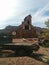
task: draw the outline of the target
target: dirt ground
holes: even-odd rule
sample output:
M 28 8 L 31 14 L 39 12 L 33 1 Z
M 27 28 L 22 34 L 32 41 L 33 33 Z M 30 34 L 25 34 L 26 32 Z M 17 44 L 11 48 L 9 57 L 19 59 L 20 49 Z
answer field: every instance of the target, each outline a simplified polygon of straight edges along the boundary
M 29 56 L 20 56 L 12 57 L 8 57 L 0 58 L 0 65 L 49 65 L 49 48 L 47 48 L 39 47 L 41 48 L 37 51 L 39 52 L 35 52 Z

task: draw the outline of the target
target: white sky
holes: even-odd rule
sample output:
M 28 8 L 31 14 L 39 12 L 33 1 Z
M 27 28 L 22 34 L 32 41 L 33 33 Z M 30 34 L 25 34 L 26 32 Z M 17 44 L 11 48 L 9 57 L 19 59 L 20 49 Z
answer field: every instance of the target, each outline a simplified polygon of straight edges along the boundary
M 15 26 L 20 24 L 24 18 L 26 16 L 30 14 L 32 15 L 32 24 L 36 25 L 36 26 L 45 27 L 41 24 L 45 24 L 44 23 L 48 18 L 49 20 L 49 16 L 44 14 L 45 13 L 48 11 L 49 11 L 49 0 L 0 0 L 0 29 L 1 29 L 7 26 L 8 25 L 15 25 Z M 48 12 L 48 14 L 49 14 L 49 13 Z M 37 24 L 35 24 L 35 23 L 36 23 Z M 38 23 L 39 23 L 39 24 L 38 25 Z

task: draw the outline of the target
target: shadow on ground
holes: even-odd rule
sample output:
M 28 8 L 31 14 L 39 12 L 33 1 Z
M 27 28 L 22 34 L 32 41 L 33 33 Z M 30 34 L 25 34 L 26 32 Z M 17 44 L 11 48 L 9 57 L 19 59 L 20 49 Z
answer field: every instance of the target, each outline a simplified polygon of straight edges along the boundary
M 46 63 L 46 65 L 49 65 L 49 59 L 45 56 L 47 55 L 37 53 L 33 53 L 33 54 L 28 57 L 30 57 L 35 59 L 36 60 Z M 46 58 L 45 59 L 45 57 L 46 57 Z
M 24 54 L 22 54 L 20 53 L 21 54 L 16 53 L 11 53 L 13 54 L 8 54 L 10 55 L 6 54 L 5 55 L 3 54 L 4 55 L 0 54 L 0 58 L 4 58 L 11 57 L 25 57 L 26 56 L 27 57 L 34 58 L 34 59 L 45 63 L 48 65 L 49 65 L 49 59 L 46 59 L 46 63 L 44 59 L 44 62 L 42 58 L 42 57 L 46 55 L 42 54 L 36 53 L 29 54 L 25 54 L 27 53 Z M 2 55 L 2 56 L 1 57 L 1 55 Z

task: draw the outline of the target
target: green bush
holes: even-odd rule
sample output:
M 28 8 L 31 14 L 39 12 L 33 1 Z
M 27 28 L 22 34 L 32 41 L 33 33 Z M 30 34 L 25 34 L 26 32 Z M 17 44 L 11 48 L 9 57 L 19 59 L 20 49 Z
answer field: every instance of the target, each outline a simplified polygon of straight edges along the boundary
M 45 44 L 44 42 L 42 46 L 45 47 L 49 47 L 49 42 L 45 42 Z

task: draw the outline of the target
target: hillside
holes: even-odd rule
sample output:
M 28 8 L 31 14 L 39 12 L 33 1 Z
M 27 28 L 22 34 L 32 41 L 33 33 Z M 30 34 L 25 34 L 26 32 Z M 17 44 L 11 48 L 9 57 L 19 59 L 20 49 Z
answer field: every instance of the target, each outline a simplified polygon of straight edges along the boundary
M 17 30 L 18 26 L 12 26 L 8 25 L 10 26 L 5 27 L 5 29 L 0 30 L 0 33 L 7 33 L 8 35 L 8 32 L 15 31 Z M 35 27 L 37 32 L 40 32 L 38 33 L 42 32 L 43 28 L 37 27 Z

